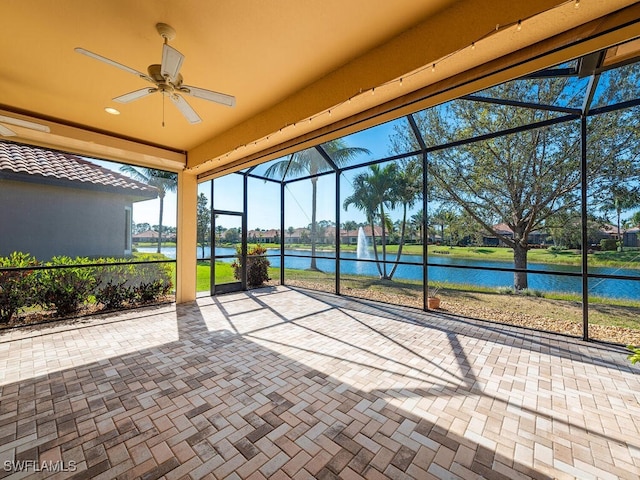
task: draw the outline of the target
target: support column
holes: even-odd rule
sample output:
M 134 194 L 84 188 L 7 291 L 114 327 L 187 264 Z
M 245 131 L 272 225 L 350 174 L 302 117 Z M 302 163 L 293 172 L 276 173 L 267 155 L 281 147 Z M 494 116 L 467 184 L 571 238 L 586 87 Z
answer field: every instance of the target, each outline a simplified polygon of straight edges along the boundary
M 176 274 L 176 303 L 183 303 L 195 300 L 196 296 L 196 268 L 197 246 L 197 201 L 198 189 L 197 176 L 181 170 L 178 174 L 177 205 L 177 225 Z

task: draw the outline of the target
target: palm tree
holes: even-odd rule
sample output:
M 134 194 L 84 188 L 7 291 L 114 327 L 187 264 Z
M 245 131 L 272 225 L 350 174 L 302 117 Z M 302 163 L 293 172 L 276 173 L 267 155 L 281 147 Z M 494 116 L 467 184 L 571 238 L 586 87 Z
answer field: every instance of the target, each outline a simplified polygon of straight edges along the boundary
M 390 209 L 394 208 L 396 201 L 394 191 L 397 175 L 397 167 L 395 163 L 389 163 L 383 168 L 376 164 L 369 166 L 369 171 L 356 176 L 353 183 L 354 193 L 345 200 L 343 204 L 344 209 L 353 204 L 357 208 L 364 211 L 371 225 L 374 253 L 381 279 L 392 279 L 387 275 L 386 266 L 386 236 L 387 226 L 391 223 L 388 215 L 385 211 L 385 207 Z M 374 217 L 379 218 L 381 229 L 382 259 L 382 270 L 379 264 L 374 229 Z
M 420 197 L 422 184 L 421 186 L 422 169 L 419 163 L 414 161 L 403 162 L 401 170 L 396 170 L 392 192 L 395 200 L 403 206 L 403 215 L 401 223 L 400 232 L 399 244 L 395 263 L 389 275 L 389 279 L 392 279 L 399 264 L 404 243 L 405 232 L 407 221 L 407 214 L 408 208 L 413 207 L 415 203 Z
M 444 234 L 445 226 L 449 226 L 449 243 L 451 247 L 451 224 L 456 220 L 456 215 L 454 212 L 443 207 L 441 207 L 431 216 L 431 220 L 434 225 L 438 225 L 440 228 L 442 245 L 445 245 L 445 236 Z
M 307 149 L 293 154 L 286 158 L 271 165 L 265 172 L 265 176 L 269 178 L 277 178 L 283 181 L 287 175 L 300 176 L 309 176 L 312 184 L 311 231 L 311 261 L 310 270 L 318 270 L 315 257 L 317 238 L 317 223 L 316 219 L 317 203 L 317 174 L 332 170 L 331 166 L 319 151 L 320 147 L 332 160 L 335 165 L 339 167 L 360 154 L 371 154 L 368 149 L 356 147 L 348 147 L 343 139 L 337 139 L 325 143 L 319 147 Z
M 346 210 L 351 205 L 363 212 L 371 229 L 372 242 L 374 250 L 375 263 L 381 278 L 383 277 L 383 272 L 380 265 L 375 234 L 375 221 L 377 214 L 378 200 L 373 191 L 369 188 L 367 174 L 363 173 L 355 177 L 353 183 L 353 193 L 343 201 L 343 208 Z
M 425 238 L 424 240 L 423 217 L 423 209 L 421 209 L 413 215 L 410 218 L 413 228 L 418 231 L 420 242 L 424 244 Z
M 158 231 L 159 230 L 157 249 L 157 253 L 160 253 L 161 249 L 163 222 L 163 218 L 164 198 L 167 192 L 175 192 L 177 189 L 177 175 L 173 173 L 149 168 L 137 168 L 127 165 L 123 165 L 119 170 L 126 173 L 134 179 L 156 189 L 160 200 L 159 217 Z

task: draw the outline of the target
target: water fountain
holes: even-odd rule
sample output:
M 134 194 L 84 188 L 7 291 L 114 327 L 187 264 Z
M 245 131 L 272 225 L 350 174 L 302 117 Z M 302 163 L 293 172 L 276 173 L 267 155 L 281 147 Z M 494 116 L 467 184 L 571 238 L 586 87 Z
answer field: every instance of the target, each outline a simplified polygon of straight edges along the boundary
M 362 227 L 360 227 L 358 231 L 357 246 L 357 259 L 366 259 L 370 258 L 368 240 Z

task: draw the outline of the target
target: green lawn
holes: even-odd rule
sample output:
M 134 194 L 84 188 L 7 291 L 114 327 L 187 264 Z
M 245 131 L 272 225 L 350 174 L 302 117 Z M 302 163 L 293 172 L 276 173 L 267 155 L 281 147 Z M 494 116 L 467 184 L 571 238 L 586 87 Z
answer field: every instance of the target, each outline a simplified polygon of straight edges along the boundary
M 513 249 L 504 247 L 467 247 L 428 245 L 428 254 L 434 256 L 447 256 L 458 258 L 480 260 L 513 262 Z M 610 251 L 596 251 L 588 255 L 588 261 L 590 266 L 604 266 L 634 268 L 640 268 L 640 249 L 627 247 L 624 252 Z M 580 250 L 557 250 L 546 248 L 528 250 L 528 263 L 581 265 L 582 259 Z M 422 255 L 424 246 L 411 244 L 403 246 L 402 253 L 410 255 Z M 398 250 L 398 245 L 387 245 L 387 254 L 395 257 Z M 303 244 L 286 245 L 291 249 L 309 250 L 311 246 Z M 356 252 L 356 245 L 341 245 L 341 251 L 348 252 Z M 335 251 L 334 246 L 319 246 L 317 251 Z M 378 247 L 378 252 L 381 256 L 381 247 Z
M 440 282 L 438 296 L 442 298 L 444 311 L 472 317 L 525 326 L 536 329 L 558 331 L 580 337 L 582 319 L 581 296 L 556 292 L 530 292 L 526 294 L 508 294 L 498 289 L 471 285 Z M 592 338 L 623 344 L 630 343 L 640 344 L 640 301 L 590 297 L 589 320 L 594 329 L 591 333 Z M 341 293 L 345 295 L 422 308 L 423 289 L 421 281 L 402 280 L 384 281 L 374 277 L 354 275 L 341 275 Z M 330 292 L 335 292 L 335 274 L 304 270 L 285 269 L 286 284 Z M 209 291 L 209 268 L 206 263 L 198 264 L 198 291 Z M 219 263 L 216 269 L 219 283 L 234 282 L 233 271 L 229 264 Z M 279 269 L 270 269 L 270 276 L 278 283 Z

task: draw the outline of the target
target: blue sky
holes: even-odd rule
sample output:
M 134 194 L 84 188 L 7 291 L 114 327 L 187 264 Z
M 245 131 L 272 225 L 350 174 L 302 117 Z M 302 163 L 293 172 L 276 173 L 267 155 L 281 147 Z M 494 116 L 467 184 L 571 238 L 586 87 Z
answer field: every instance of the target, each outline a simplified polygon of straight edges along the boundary
M 160 200 L 156 199 L 133 203 L 133 219 L 134 223 L 148 223 L 151 225 L 157 225 L 159 218 L 159 208 Z M 168 192 L 165 197 L 164 204 L 163 225 L 170 226 L 176 226 L 177 211 L 176 207 L 177 203 L 177 197 L 175 193 Z M 119 170 L 122 164 L 103 160 L 98 160 L 94 158 L 85 158 L 89 161 L 124 175 L 127 175 Z
M 280 188 L 277 184 L 256 179 L 250 179 L 248 191 L 249 208 L 247 220 L 250 229 L 280 229 Z M 286 188 L 285 201 L 287 208 L 285 215 L 285 227 L 303 227 L 311 224 L 311 183 L 309 179 L 288 184 Z M 388 138 L 393 131 L 394 122 L 391 122 L 345 137 L 347 145 L 368 148 L 372 155 L 359 157 L 362 162 L 389 156 Z M 215 181 L 215 205 L 217 209 L 236 211 L 242 210 L 242 178 L 238 175 L 231 175 Z M 334 177 L 329 175 L 318 180 L 317 221 L 326 220 L 335 221 L 335 206 Z M 135 223 L 148 223 L 152 225 L 158 224 L 159 199 L 135 203 L 133 207 L 133 219 Z M 168 193 L 165 198 L 163 224 L 169 226 L 176 226 L 177 197 L 175 193 Z M 341 222 L 352 220 L 363 223 L 364 217 L 358 210 L 350 209 L 347 213 L 341 208 Z M 346 173 L 341 187 L 342 193 L 341 203 L 349 193 L 348 188 L 351 178 L 359 172 L 356 170 Z M 120 164 L 103 160 L 87 159 L 104 167 L 119 172 Z M 199 186 L 199 191 L 210 197 L 209 181 Z M 399 211 L 394 219 L 400 215 Z

